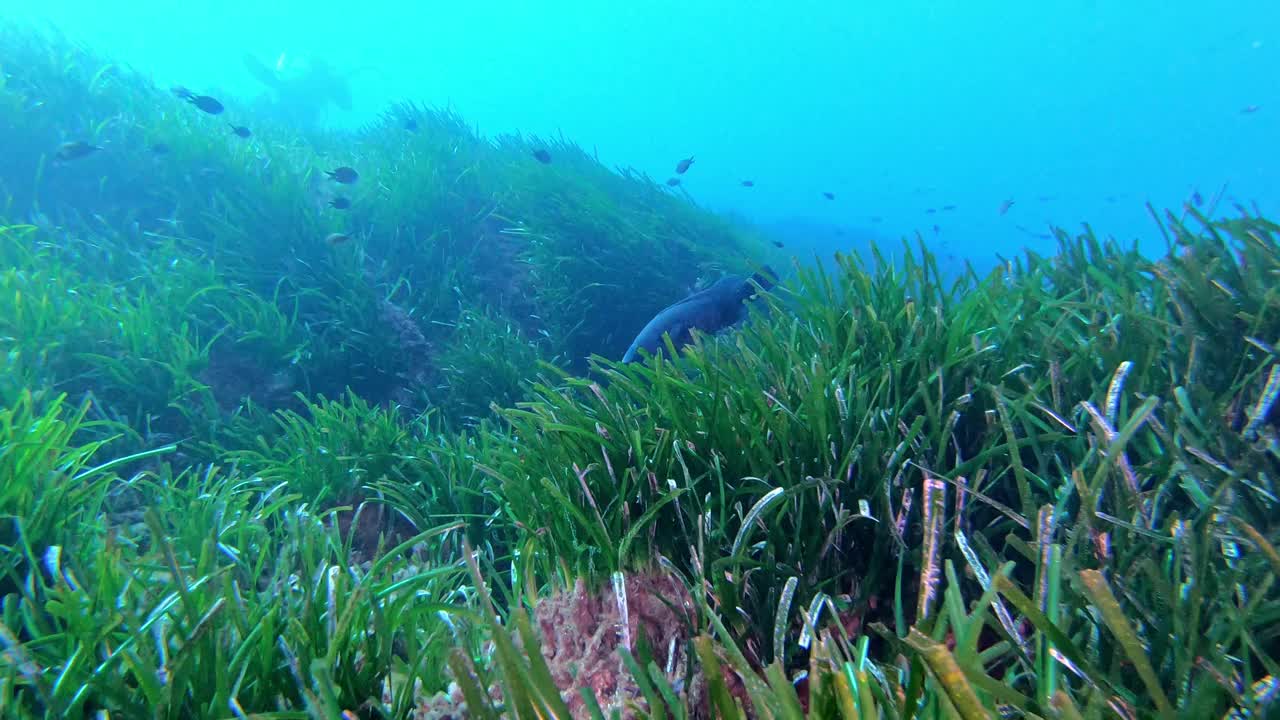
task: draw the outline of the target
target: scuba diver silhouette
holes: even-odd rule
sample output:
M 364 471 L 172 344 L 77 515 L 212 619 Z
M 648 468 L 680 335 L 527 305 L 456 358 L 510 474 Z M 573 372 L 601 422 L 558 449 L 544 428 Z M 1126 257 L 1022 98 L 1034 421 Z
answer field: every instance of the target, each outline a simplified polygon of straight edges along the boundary
M 293 125 L 314 128 L 331 105 L 344 112 L 352 109 L 351 77 L 361 72 L 377 70 L 371 67 L 364 67 L 344 74 L 323 58 L 303 55 L 290 56 L 282 52 L 274 66 L 269 66 L 250 53 L 244 53 L 243 60 L 245 67 L 253 77 L 270 90 L 258 100 L 267 113 Z

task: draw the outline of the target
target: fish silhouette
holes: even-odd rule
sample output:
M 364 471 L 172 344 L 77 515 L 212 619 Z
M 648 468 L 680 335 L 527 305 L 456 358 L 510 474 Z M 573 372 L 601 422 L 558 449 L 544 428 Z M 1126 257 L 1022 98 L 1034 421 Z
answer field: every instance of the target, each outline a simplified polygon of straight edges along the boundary
M 694 293 L 662 310 L 642 329 L 623 356 L 623 363 L 635 362 L 641 349 L 655 354 L 664 347 L 663 335 L 669 335 L 675 348 L 680 348 L 692 342 L 692 331 L 696 329 L 707 334 L 713 334 L 740 322 L 746 315 L 745 301 L 756 293 L 752 280 L 766 290 L 772 289 L 777 275 L 766 265 L 761 271 L 750 277 L 731 275 L 722 278 L 704 290 Z

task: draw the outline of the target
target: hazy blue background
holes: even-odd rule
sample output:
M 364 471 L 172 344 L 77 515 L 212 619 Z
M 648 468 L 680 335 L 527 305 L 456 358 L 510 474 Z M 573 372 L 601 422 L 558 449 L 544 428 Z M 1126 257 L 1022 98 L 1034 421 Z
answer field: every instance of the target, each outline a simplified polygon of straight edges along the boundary
M 819 235 L 831 224 L 850 227 L 835 243 L 872 233 L 890 241 L 919 230 L 948 252 L 973 257 L 1048 245 L 1016 227 L 1042 233 L 1048 221 L 1073 229 L 1086 219 L 1099 231 L 1125 239 L 1157 237 L 1142 202 L 1177 208 L 1198 188 L 1207 204 L 1228 181 L 1227 197 L 1278 212 L 1280 118 L 1280 1 L 1240 0 L 1212 4 L 1167 0 L 996 2 L 771 2 L 698 0 L 626 2 L 434 2 L 409 3 L 237 2 L 55 2 L 20 4 L 19 14 L 52 20 L 70 35 L 154 75 L 157 82 L 252 96 L 263 89 L 245 71 L 240 55 L 316 54 L 354 72 L 354 111 L 330 116 L 334 124 L 359 124 L 402 98 L 453 107 L 486 133 L 511 130 L 566 137 L 592 148 L 610 165 L 630 165 L 664 180 L 681 157 L 697 155 L 683 185 L 699 203 Z M 928 216 L 925 209 L 949 204 L 957 211 Z M 1008 198 L 1016 201 L 1006 216 L 997 212 Z

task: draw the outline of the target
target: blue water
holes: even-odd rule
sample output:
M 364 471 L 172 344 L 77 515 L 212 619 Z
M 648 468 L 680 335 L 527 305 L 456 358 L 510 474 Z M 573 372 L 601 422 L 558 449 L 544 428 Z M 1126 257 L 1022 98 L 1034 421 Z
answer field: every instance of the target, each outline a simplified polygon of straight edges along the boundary
M 354 106 L 325 117 L 333 125 L 358 126 L 402 99 L 452 107 L 486 133 L 518 130 L 545 136 L 558 134 L 596 151 L 606 164 L 635 167 L 662 181 L 681 157 L 697 158 L 682 186 L 698 203 L 818 240 L 802 248 L 824 252 L 870 237 L 889 242 L 919 232 L 944 253 L 979 259 L 1052 245 L 1040 236 L 1050 222 L 1074 230 L 1085 220 L 1101 233 L 1127 241 L 1141 237 L 1150 253 L 1164 249 L 1143 203 L 1178 209 L 1198 190 L 1206 207 L 1221 193 L 1220 213 L 1236 201 L 1277 213 L 1280 182 L 1273 141 L 1280 136 L 1280 2 L 1239 0 L 1222 7 L 1181 1 L 903 2 L 579 2 L 395 3 L 238 2 L 181 4 L 149 1 L 23 3 L 17 15 L 53 21 L 71 36 L 155 76 L 156 81 L 249 98 L 263 90 L 239 60 L 245 51 L 286 65 L 298 57 L 319 56 L 352 75 Z

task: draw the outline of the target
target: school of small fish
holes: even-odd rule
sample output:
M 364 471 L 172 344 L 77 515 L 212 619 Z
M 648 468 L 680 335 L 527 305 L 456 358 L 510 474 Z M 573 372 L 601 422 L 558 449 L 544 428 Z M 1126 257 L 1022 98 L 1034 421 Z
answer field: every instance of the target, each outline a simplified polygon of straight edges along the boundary
M 212 96 L 198 94 L 182 86 L 174 86 L 169 90 L 177 97 L 186 101 L 202 112 L 211 115 L 222 115 L 226 109 L 222 102 Z M 84 140 L 72 140 L 61 144 L 53 155 L 55 164 L 67 163 L 93 155 L 105 149 Z M 359 179 L 359 173 L 351 166 L 340 166 L 324 172 L 328 178 L 339 185 L 354 185 Z M 695 163 L 695 155 L 678 160 L 674 168 L 675 174 L 664 182 L 669 187 L 674 188 L 682 185 L 682 178 Z M 352 208 L 352 200 L 345 196 L 333 195 L 326 204 L 332 210 L 345 211 Z M 537 148 L 530 152 L 532 158 L 544 165 L 551 165 L 554 158 L 546 148 Z M 254 135 L 248 126 L 228 123 L 232 134 L 242 139 L 249 139 Z M 341 245 L 352 239 L 348 233 L 333 233 L 324 238 L 328 245 Z M 162 141 L 150 145 L 150 152 L 158 158 L 168 155 L 172 149 Z M 1009 197 L 996 208 L 999 216 L 1006 216 L 1018 201 Z M 1204 207 L 1204 198 L 1199 190 L 1193 190 L 1187 203 L 1197 208 Z M 946 204 L 939 208 L 929 207 L 923 211 L 928 215 L 958 210 L 955 204 Z M 415 133 L 420 129 L 416 118 L 406 117 L 401 126 L 407 131 Z M 1023 233 L 1041 239 L 1048 239 L 1052 235 L 1034 231 L 1021 225 L 1014 226 Z M 1260 105 L 1248 105 L 1240 110 L 1240 114 L 1251 115 L 1261 110 Z M 744 188 L 752 188 L 756 184 L 754 179 L 741 179 L 738 184 Z M 822 190 L 821 196 L 830 202 L 836 199 L 835 192 Z M 869 216 L 871 223 L 883 222 L 882 216 Z M 1039 203 L 1052 201 L 1052 196 L 1038 196 Z M 935 235 L 941 233 L 941 227 L 935 223 L 931 228 Z M 784 247 L 782 241 L 772 240 L 772 244 L 778 248 Z M 917 195 L 934 188 L 917 188 Z M 1117 196 L 1107 196 L 1108 202 L 1116 202 Z

